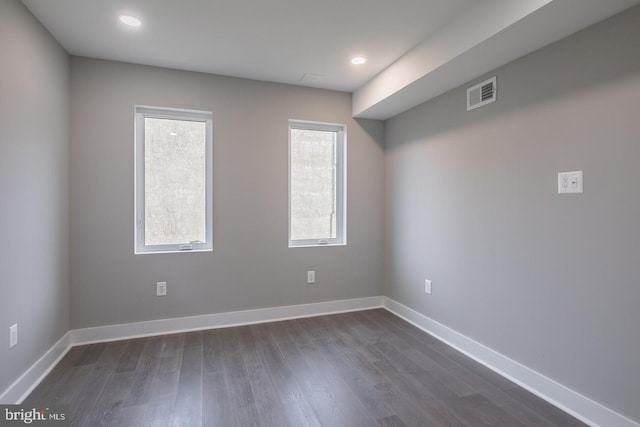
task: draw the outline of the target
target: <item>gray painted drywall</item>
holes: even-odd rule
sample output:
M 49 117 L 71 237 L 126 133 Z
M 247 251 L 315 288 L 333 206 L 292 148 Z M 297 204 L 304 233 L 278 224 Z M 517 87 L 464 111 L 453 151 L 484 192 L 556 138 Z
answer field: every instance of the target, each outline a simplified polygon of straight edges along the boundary
M 498 79 L 498 101 L 467 113 L 465 85 L 386 122 L 386 295 L 633 419 L 640 422 L 640 261 L 640 54 L 640 7 L 636 7 L 470 82 L 468 86 L 496 74 Z M 584 195 L 557 195 L 557 172 L 584 170 Z M 433 280 L 433 295 L 427 296 L 423 291 L 425 277 Z
M 383 244 L 384 126 L 382 122 L 351 119 L 351 94 L 83 58 L 71 57 L 71 324 L 76 328 L 286 305 L 381 295 L 383 283 Z M 134 104 L 207 110 L 213 112 L 214 138 L 214 251 L 209 253 L 133 255 L 133 150 Z M 288 223 L 288 119 L 308 120 L 348 124 L 348 246 L 288 249 L 287 231 Z M 155 281 L 168 281 L 168 297 L 155 297 Z M 306 270 L 316 270 L 317 284 L 306 285 Z
M 68 123 L 69 59 L 66 53 L 21 3 L 15 0 L 2 0 L 0 4 L 0 250 L 0 394 L 69 330 L 68 300 L 69 285 L 68 274 Z M 8 327 L 18 322 L 19 344 L 10 350 L 8 346 Z

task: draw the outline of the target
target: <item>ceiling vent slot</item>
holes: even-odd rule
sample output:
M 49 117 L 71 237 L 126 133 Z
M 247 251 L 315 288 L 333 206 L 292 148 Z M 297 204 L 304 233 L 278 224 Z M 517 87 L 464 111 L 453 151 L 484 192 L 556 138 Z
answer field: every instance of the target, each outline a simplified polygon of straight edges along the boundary
M 494 77 L 467 89 L 467 111 L 474 109 L 493 102 L 496 100 L 497 87 L 496 86 L 496 77 Z

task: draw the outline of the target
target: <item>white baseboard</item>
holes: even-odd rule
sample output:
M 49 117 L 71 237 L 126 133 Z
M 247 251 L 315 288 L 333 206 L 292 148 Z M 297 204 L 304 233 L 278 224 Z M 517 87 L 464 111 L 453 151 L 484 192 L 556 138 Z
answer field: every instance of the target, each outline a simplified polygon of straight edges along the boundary
M 475 360 L 591 426 L 598 427 L 640 427 L 637 423 L 584 396 L 426 316 L 387 297 L 372 297 L 222 313 L 79 329 L 69 331 L 37 361 L 0 395 L 0 403 L 21 403 L 64 356 L 72 346 L 84 344 L 174 333 L 245 325 L 378 308 L 382 307 L 460 351 Z
M 20 404 L 46 376 L 73 346 L 99 342 L 105 342 L 133 338 L 183 332 L 236 326 L 339 313 L 357 311 L 383 307 L 383 296 L 372 297 L 268 308 L 168 319 L 157 320 L 70 330 L 36 362 L 0 395 L 0 404 Z
M 16 380 L 0 395 L 0 403 L 5 404 L 20 404 L 46 376 L 60 360 L 64 357 L 71 347 L 71 334 L 68 332 L 57 342 Z
M 640 427 L 637 423 L 545 376 L 525 366 L 422 314 L 387 297 L 383 297 L 384 308 L 456 349 L 492 370 L 589 425 L 595 427 Z
M 245 325 L 283 320 L 370 309 L 383 307 L 382 296 L 362 298 L 266 308 L 231 312 L 176 318 L 103 326 L 72 330 L 72 345 L 77 345 L 167 334 Z

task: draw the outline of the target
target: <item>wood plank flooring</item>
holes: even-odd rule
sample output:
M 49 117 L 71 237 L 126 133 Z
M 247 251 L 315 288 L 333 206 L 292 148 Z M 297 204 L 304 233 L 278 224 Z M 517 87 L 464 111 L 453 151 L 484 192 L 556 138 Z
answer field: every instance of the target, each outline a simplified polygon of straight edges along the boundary
M 305 426 L 348 427 L 457 426 L 466 427 L 487 426 L 570 427 L 584 424 L 383 309 L 230 328 L 185 333 L 74 347 L 23 403 L 30 405 L 69 404 L 71 426 L 232 426 L 297 427 Z

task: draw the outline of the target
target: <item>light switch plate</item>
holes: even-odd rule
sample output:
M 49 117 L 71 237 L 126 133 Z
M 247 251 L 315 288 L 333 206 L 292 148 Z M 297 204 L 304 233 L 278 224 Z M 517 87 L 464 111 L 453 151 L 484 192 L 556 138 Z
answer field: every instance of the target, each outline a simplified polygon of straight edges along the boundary
M 577 193 L 583 193 L 583 171 L 574 171 L 572 172 L 564 172 L 558 174 L 558 194 Z

